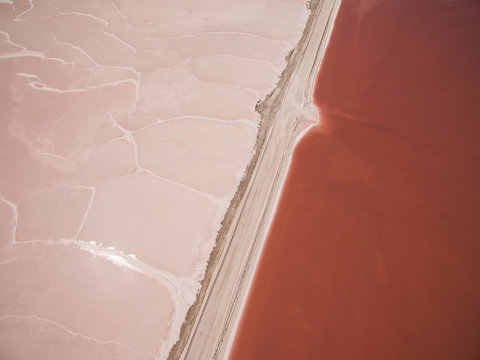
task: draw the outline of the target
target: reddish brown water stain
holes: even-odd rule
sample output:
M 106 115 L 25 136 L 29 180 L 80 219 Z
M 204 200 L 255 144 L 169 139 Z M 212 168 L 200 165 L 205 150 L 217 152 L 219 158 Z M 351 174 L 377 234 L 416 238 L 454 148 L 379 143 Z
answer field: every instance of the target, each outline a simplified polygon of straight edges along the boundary
M 315 98 L 323 116 L 321 126 L 313 129 L 297 146 L 279 206 L 267 240 L 231 355 L 230 360 L 290 359 L 480 359 L 480 3 L 475 1 L 367 1 L 343 0 L 317 84 Z

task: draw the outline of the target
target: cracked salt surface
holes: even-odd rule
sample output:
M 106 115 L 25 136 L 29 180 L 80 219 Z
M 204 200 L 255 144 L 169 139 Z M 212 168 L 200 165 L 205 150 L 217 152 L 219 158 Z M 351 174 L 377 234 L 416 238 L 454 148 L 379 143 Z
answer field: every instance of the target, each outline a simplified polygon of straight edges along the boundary
M 284 58 L 299 40 L 308 14 L 303 1 L 188 1 L 155 3 L 144 1 L 12 1 L 0 0 L 0 66 L 2 103 L 0 138 L 4 150 L 0 154 L 0 297 L 0 356 L 8 358 L 93 359 L 165 359 L 177 338 L 189 307 L 194 301 L 222 219 L 242 177 L 254 148 L 259 118 L 254 109 L 256 102 L 274 87 L 285 64 Z

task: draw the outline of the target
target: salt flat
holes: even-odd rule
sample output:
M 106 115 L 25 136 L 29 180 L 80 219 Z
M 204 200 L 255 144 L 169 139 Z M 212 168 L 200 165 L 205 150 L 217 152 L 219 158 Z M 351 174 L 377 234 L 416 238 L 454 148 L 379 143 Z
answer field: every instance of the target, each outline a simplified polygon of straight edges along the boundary
M 42 1 L 0 1 L 1 144 L 0 163 L 0 276 L 2 283 L 0 298 L 0 358 L 101 359 L 165 359 L 177 340 L 189 306 L 193 305 L 222 221 L 253 154 L 260 118 L 254 105 L 274 88 L 285 65 L 285 58 L 300 40 L 308 14 L 304 1 L 292 0 L 238 1 L 92 1 L 52 0 Z

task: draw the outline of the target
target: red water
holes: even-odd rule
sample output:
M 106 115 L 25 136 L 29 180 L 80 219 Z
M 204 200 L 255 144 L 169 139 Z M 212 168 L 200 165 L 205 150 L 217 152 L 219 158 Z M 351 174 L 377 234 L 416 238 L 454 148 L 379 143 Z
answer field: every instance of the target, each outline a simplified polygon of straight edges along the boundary
M 229 360 L 308 359 L 480 359 L 480 3 L 476 1 L 385 0 L 381 1 L 343 0 L 317 83 L 315 99 L 322 113 L 322 123 L 307 134 L 296 149 L 280 203 L 267 240 L 231 355 Z

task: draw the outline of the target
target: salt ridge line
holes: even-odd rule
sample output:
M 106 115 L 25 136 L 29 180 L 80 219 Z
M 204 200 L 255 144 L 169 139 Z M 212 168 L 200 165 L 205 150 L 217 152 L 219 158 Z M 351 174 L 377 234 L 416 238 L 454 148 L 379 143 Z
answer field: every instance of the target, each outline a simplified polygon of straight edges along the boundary
M 75 331 L 55 321 L 45 318 L 39 316 L 34 314 L 29 315 L 8 315 L 0 316 L 0 321 L 12 319 L 21 320 L 33 319 L 37 321 L 45 322 L 54 326 L 60 329 L 66 333 L 73 337 L 79 337 L 89 342 L 91 341 L 102 345 L 106 345 L 111 344 L 119 346 L 128 350 L 133 353 L 137 353 L 139 352 L 125 344 L 112 340 L 100 340 L 95 338 Z
M 47 246 L 74 246 L 80 250 L 90 253 L 94 258 L 99 257 L 121 268 L 125 268 L 147 277 L 165 286 L 174 304 L 172 322 L 172 327 L 180 327 L 183 321 L 184 314 L 193 301 L 198 290 L 198 282 L 188 277 L 179 277 L 172 274 L 167 271 L 162 271 L 151 265 L 142 261 L 138 260 L 134 254 L 125 254 L 122 250 L 118 250 L 111 246 L 104 246 L 93 241 L 87 241 L 76 239 L 60 239 L 58 240 L 33 240 L 19 241 L 13 240 L 11 246 L 19 247 L 36 245 Z M 161 351 L 165 352 L 165 345 L 167 346 L 176 339 L 177 334 L 172 332 L 167 339 L 162 341 L 163 346 Z M 49 322 L 57 324 L 62 329 L 70 333 L 68 328 L 49 319 L 42 319 Z M 13 257 L 1 262 L 5 264 L 15 260 L 19 257 Z M 0 318 L 13 317 L 18 316 L 13 314 L 8 314 Z M 4 201 L 13 208 L 13 204 L 4 199 L 0 199 L 0 201 Z M 87 338 L 92 338 L 88 335 L 74 333 L 80 336 Z M 107 341 L 103 343 L 117 343 L 114 341 Z M 120 345 L 128 347 L 127 345 L 119 344 Z M 130 350 L 137 352 L 135 349 Z

